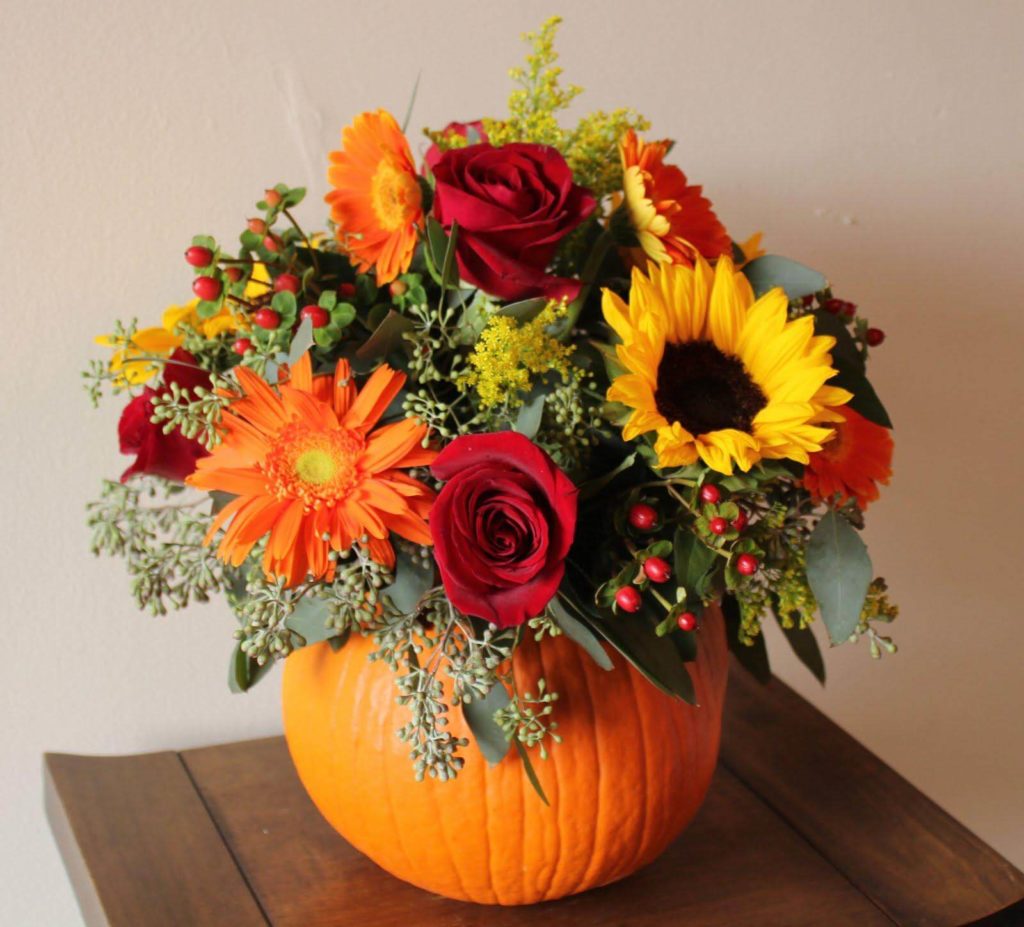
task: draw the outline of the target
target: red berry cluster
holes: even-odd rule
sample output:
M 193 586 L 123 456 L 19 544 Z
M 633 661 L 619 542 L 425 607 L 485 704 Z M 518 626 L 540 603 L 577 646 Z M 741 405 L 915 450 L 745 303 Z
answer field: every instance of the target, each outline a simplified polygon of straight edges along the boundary
M 829 298 L 822 304 L 822 308 L 831 314 L 842 315 L 848 318 L 852 318 L 856 315 L 857 305 L 848 301 L 835 298 Z

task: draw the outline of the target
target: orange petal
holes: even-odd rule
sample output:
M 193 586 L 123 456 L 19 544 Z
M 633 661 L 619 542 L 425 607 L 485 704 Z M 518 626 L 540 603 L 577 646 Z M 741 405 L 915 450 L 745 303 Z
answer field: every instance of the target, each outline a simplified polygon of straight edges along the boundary
M 364 386 L 343 419 L 344 426 L 365 434 L 373 427 L 403 387 L 406 377 L 404 373 L 394 370 L 385 364 L 376 369 Z

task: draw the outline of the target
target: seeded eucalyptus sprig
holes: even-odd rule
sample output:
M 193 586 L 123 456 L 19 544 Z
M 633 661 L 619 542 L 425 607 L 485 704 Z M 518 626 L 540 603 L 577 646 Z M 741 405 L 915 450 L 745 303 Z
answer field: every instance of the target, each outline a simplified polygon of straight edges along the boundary
M 214 375 L 211 388 L 197 386 L 189 390 L 174 382 L 169 383 L 164 391 L 157 394 L 153 399 L 152 423 L 157 424 L 165 423 L 163 430 L 166 435 L 177 428 L 184 437 L 198 441 L 206 450 L 211 450 L 221 441 L 220 426 L 222 412 L 230 404 L 232 396 L 227 381 Z

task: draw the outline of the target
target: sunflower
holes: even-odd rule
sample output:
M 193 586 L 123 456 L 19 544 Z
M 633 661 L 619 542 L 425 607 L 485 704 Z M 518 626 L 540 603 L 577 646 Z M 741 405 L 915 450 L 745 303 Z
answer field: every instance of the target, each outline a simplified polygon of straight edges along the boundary
M 292 368 L 290 380 L 274 389 L 247 367 L 236 368 L 242 394 L 223 415 L 223 440 L 186 481 L 202 490 L 227 492 L 236 496 L 216 515 L 205 542 L 232 519 L 219 544 L 218 555 L 231 565 L 240 566 L 259 539 L 268 534 L 262 567 L 269 578 L 284 577 L 290 587 L 308 578 L 333 580 L 334 562 L 328 551 L 342 552 L 358 542 L 377 563 L 394 566 L 391 531 L 419 545 L 432 543 L 426 520 L 433 493 L 401 470 L 431 463 L 437 454 L 421 446 L 428 429 L 410 417 L 375 429 L 377 422 L 404 385 L 405 375 L 384 365 L 376 370 L 358 393 L 347 360 L 339 360 L 333 375 L 313 377 L 308 353 Z
M 622 341 L 615 350 L 627 372 L 614 379 L 606 397 L 633 410 L 622 432 L 626 441 L 650 432 L 657 432 L 655 447 L 660 467 L 677 467 L 703 460 L 711 469 L 731 475 L 734 465 L 745 471 L 762 458 L 791 459 L 804 463 L 833 436 L 828 422 L 840 420 L 834 408 L 850 400 L 849 392 L 825 384 L 836 372 L 830 365 L 834 338 L 815 335 L 812 317 L 788 321 L 788 297 L 777 287 L 755 301 L 749 284 L 728 257 L 720 257 L 715 270 L 698 254 L 694 268 L 674 264 L 650 265 L 647 275 L 634 268 L 628 304 L 606 288 L 603 298 L 603 315 Z
M 711 203 L 702 195 L 702 187 L 689 185 L 685 174 L 676 166 L 662 163 L 672 144 L 669 140 L 645 142 L 630 128 L 620 141 L 619 148 L 624 175 L 623 183 L 624 201 L 631 225 L 646 256 L 660 263 L 693 264 L 696 254 L 711 259 L 731 253 L 731 239 L 712 209 Z
M 878 484 L 888 485 L 892 474 L 891 465 L 894 444 L 889 430 L 868 420 L 848 406 L 838 410 L 843 419 L 835 424 L 836 436 L 821 451 L 811 454 L 803 478 L 803 485 L 817 499 L 828 500 L 838 496 L 842 501 L 853 497 L 862 509 L 879 497 Z
M 379 284 L 386 284 L 408 269 L 417 243 L 417 229 L 423 222 L 422 196 L 408 143 L 391 113 L 380 110 L 361 114 L 342 133 L 342 150 L 331 152 L 328 179 L 334 189 L 324 197 L 331 208 L 331 218 L 337 225 L 337 239 L 364 272 L 374 265 Z

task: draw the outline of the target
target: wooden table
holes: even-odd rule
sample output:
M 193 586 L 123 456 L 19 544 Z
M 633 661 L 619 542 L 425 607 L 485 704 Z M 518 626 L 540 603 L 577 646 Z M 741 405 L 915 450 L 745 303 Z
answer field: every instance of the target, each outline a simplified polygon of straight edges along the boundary
M 88 925 L 122 927 L 203 927 L 207 925 L 297 927 L 356 925 L 363 927 L 472 927 L 658 925 L 757 927 L 909 925 L 1024 925 L 1024 875 L 778 680 L 763 687 L 734 666 L 730 682 L 721 762 L 704 808 L 678 842 L 658 862 L 623 882 L 575 897 L 530 908 L 492 908 L 452 902 L 397 881 L 352 849 L 321 819 L 296 778 L 281 737 L 200 749 L 120 757 L 91 757 L 51 754 L 44 759 L 48 816 Z

